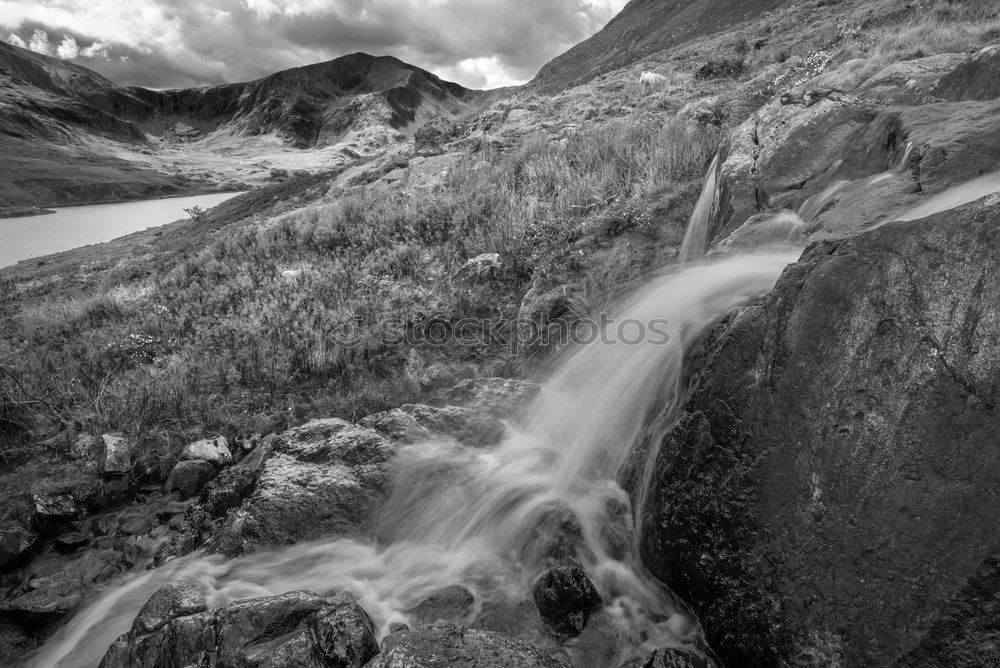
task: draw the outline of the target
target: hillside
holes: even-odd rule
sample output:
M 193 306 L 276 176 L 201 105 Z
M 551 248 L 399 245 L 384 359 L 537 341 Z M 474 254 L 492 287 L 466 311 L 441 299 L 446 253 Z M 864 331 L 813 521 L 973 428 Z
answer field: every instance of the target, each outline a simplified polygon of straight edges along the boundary
M 662 0 L 631 0 L 622 11 L 599 32 L 548 63 L 540 70 L 530 85 L 546 92 L 555 92 L 585 83 L 595 77 L 632 64 L 646 57 L 664 52 L 668 49 L 751 20 L 758 20 L 769 10 L 791 4 L 794 0 L 698 0 L 682 2 L 666 2 Z
M 46 665 L 348 665 L 386 668 L 439 665 L 443 655 L 458 665 L 595 668 L 763 666 L 999 666 L 1000 553 L 990 528 L 1000 521 L 1000 314 L 995 306 L 1000 271 L 1000 0 L 805 0 L 769 3 L 635 1 L 600 33 L 547 66 L 533 85 L 483 94 L 461 90 L 392 59 L 355 56 L 239 84 L 185 91 L 121 89 L 100 79 L 70 87 L 38 61 L 17 80 L 54 100 L 76 100 L 140 130 L 149 144 L 104 138 L 132 163 L 256 179 L 263 185 L 191 219 L 0 270 L 0 494 L 9 501 L 0 512 L 0 661 Z M 644 70 L 662 74 L 652 87 L 640 85 Z M 293 173 L 270 181 L 280 164 Z
M 428 119 L 468 114 L 479 95 L 393 58 L 354 54 L 323 63 L 291 69 L 255 81 L 194 89 L 158 91 L 118 85 L 85 68 L 0 42 L 0 154 L 5 155 L 0 175 L 0 206 L 47 205 L 135 198 L 261 183 L 273 168 L 317 170 L 340 167 L 360 157 L 384 153 Z M 242 164 L 246 155 L 256 156 L 262 164 L 255 171 Z

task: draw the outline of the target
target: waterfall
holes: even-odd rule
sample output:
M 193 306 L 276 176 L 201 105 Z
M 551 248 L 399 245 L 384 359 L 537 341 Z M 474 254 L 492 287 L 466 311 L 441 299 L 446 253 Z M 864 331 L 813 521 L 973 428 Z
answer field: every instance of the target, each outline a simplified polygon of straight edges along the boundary
M 710 227 L 713 214 L 717 204 L 718 194 L 718 177 L 719 155 L 715 155 L 706 174 L 701 193 L 697 201 L 682 243 L 679 260 L 684 265 L 698 260 L 703 257 L 708 248 Z
M 430 593 L 448 585 L 462 584 L 476 594 L 478 609 L 504 604 L 517 617 L 516 604 L 530 600 L 531 584 L 546 565 L 536 529 L 550 516 L 572 517 L 581 529 L 574 555 L 600 591 L 605 604 L 600 643 L 617 660 L 643 642 L 678 642 L 698 627 L 681 612 L 668 590 L 648 575 L 637 556 L 628 497 L 615 478 L 632 451 L 651 413 L 677 412 L 684 401 L 683 360 L 688 347 L 714 321 L 771 289 L 785 266 L 797 258 L 797 249 L 773 247 L 682 267 L 656 279 L 586 333 L 586 340 L 565 358 L 521 421 L 501 444 L 492 448 L 466 446 L 451 440 L 435 440 L 403 448 L 398 457 L 391 492 L 382 509 L 373 540 L 332 538 L 229 560 L 216 556 L 193 555 L 120 583 L 80 613 L 42 649 L 35 666 L 95 665 L 114 638 L 128 629 L 142 602 L 167 581 L 200 582 L 211 604 L 302 589 L 324 593 L 339 589 L 352 592 L 385 632 L 390 623 L 406 620 L 404 611 Z M 573 640 L 562 648 L 576 666 L 591 665 L 594 650 Z M 647 476 L 657 453 L 652 447 L 646 463 Z M 700 205 L 714 197 L 709 185 Z M 697 217 L 691 226 L 705 224 Z

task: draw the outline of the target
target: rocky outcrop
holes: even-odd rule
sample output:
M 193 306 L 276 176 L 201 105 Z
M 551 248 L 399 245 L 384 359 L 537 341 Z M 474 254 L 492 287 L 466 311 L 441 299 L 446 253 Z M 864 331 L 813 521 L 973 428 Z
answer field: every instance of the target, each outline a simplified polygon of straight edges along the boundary
M 991 46 L 983 49 L 941 78 L 934 90 L 935 95 L 950 101 L 993 100 L 1000 97 L 1000 46 Z
M 428 440 L 436 436 L 450 437 L 466 445 L 474 447 L 487 447 L 495 445 L 502 440 L 506 433 L 505 427 L 497 418 L 473 409 L 453 406 L 435 407 L 417 404 L 407 404 L 395 409 L 371 415 L 361 420 L 360 425 L 369 427 L 400 443 L 415 443 Z
M 274 547 L 325 536 L 359 534 L 376 509 L 388 482 L 388 464 L 397 449 L 390 441 L 373 429 L 358 426 L 339 419 L 313 421 L 282 434 L 274 443 L 275 454 L 264 463 L 254 490 L 239 509 L 228 514 L 213 542 L 213 548 L 230 555 L 251 552 L 261 547 Z
M 235 602 L 209 612 L 203 596 L 192 586 L 169 585 L 157 592 L 143 608 L 130 629 L 111 646 L 101 663 L 101 667 L 214 665 L 223 668 L 283 666 L 362 668 L 378 651 L 372 620 L 349 595 L 322 597 L 310 592 L 294 592 L 278 596 Z
M 380 653 L 366 668 L 429 668 L 441 666 L 475 666 L 479 668 L 506 668 L 514 666 L 521 668 L 565 668 L 566 664 L 522 641 L 496 633 L 485 631 L 471 630 L 448 624 L 437 624 L 410 630 L 403 630 L 387 636 L 383 641 Z
M 457 405 L 493 415 L 502 419 L 514 418 L 524 411 L 540 391 L 540 386 L 536 383 L 524 380 L 500 378 L 467 379 L 439 394 L 436 399 L 442 403 Z
M 848 240 L 816 243 L 784 275 L 765 302 L 739 313 L 692 355 L 693 393 L 677 425 L 662 441 L 642 518 L 641 555 L 650 570 L 693 606 L 711 643 L 727 664 L 942 665 L 933 658 L 949 657 L 947 665 L 992 665 L 1000 661 L 992 611 L 1000 598 L 996 569 L 997 545 L 987 528 L 1000 521 L 1000 453 L 995 446 L 1000 423 L 1000 318 L 989 297 L 1000 292 L 1000 210 L 980 203 L 913 223 L 888 225 Z

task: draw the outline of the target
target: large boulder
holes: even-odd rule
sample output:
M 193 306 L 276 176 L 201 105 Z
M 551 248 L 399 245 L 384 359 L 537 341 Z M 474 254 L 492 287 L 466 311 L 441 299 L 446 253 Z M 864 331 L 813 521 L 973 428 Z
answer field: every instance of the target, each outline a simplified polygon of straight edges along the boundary
M 277 596 L 234 602 L 213 611 L 206 611 L 202 596 L 190 587 L 171 585 L 155 594 L 142 610 L 130 630 L 115 641 L 101 662 L 101 667 L 214 665 L 220 668 L 239 668 L 273 666 L 360 668 L 376 654 L 378 649 L 372 621 L 350 596 L 322 597 L 310 592 L 293 592 Z
M 396 452 L 396 446 L 375 430 L 354 425 L 338 418 L 313 421 L 284 433 L 274 443 L 275 454 L 265 461 L 253 492 L 239 509 L 229 512 L 220 530 L 213 538 L 214 549 L 232 555 L 251 552 L 260 547 L 275 547 L 326 536 L 341 535 L 357 535 L 366 528 L 384 493 L 389 480 L 388 464 Z
M 522 641 L 493 632 L 466 629 L 452 625 L 442 623 L 410 630 L 402 630 L 387 636 L 383 641 L 380 654 L 368 664 L 367 668 L 442 668 L 446 666 L 474 666 L 478 668 L 566 668 L 566 664 Z
M 693 606 L 712 645 L 728 665 L 894 665 L 905 658 L 906 665 L 999 665 L 997 615 L 1000 598 L 997 540 L 987 529 L 1000 523 L 1000 448 L 1000 312 L 994 302 L 1000 286 L 1000 209 L 979 203 L 917 222 L 888 225 L 851 239 L 814 244 L 781 278 L 771 296 L 731 319 L 691 357 L 693 392 L 675 428 L 660 443 L 642 517 L 641 556 L 650 570 Z M 623 482 L 638 499 L 637 476 Z

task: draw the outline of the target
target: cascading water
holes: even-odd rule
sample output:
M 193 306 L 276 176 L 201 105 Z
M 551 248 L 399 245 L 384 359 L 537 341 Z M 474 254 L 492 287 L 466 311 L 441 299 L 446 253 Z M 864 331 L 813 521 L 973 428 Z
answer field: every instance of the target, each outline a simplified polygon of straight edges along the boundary
M 529 601 L 532 583 L 545 566 L 545 551 L 538 530 L 552 516 L 573 518 L 580 529 L 574 555 L 601 592 L 606 607 L 580 638 L 561 648 L 576 667 L 610 665 L 643 642 L 677 643 L 698 626 L 683 615 L 667 590 L 645 573 L 634 547 L 628 498 L 615 479 L 652 411 L 677 410 L 684 400 L 683 363 L 685 351 L 709 324 L 772 288 L 785 265 L 795 260 L 799 250 L 786 247 L 750 252 L 685 267 L 655 280 L 620 309 L 601 337 L 571 353 L 546 385 L 519 428 L 495 448 L 468 447 L 452 441 L 434 441 L 406 447 L 396 461 L 394 481 L 372 541 L 335 538 L 230 560 L 215 556 L 192 556 L 120 583 L 75 617 L 36 658 L 37 667 L 95 665 L 116 636 L 128 629 L 139 608 L 154 591 L 168 581 L 200 582 L 213 604 L 301 589 L 320 592 L 351 591 L 385 632 L 390 623 L 406 620 L 404 611 L 430 593 L 448 585 L 463 584 L 476 594 L 477 612 L 510 617 L 508 632 L 540 644 L 555 642 L 526 627 L 517 606 Z
M 718 194 L 718 179 L 719 155 L 717 154 L 713 159 L 707 172 L 701 193 L 697 201 L 682 242 L 679 259 L 682 264 L 686 264 L 697 261 L 703 257 L 708 248 L 709 240 L 709 230 L 711 225 L 712 215 L 717 204 Z

